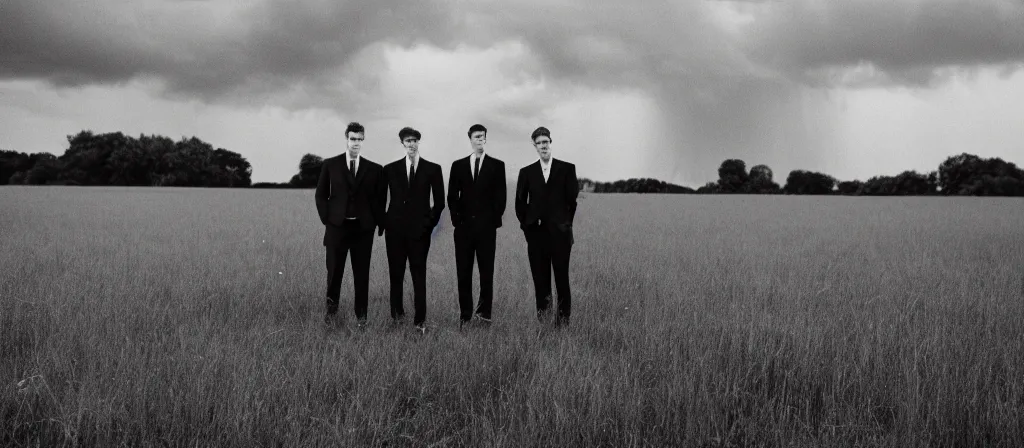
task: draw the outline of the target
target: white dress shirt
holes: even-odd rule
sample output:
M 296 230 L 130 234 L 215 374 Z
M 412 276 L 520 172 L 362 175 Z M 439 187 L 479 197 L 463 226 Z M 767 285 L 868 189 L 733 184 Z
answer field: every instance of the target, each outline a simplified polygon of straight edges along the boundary
M 351 172 L 354 177 L 358 171 L 359 166 L 361 157 L 357 155 L 355 159 L 355 170 Z M 346 150 L 346 168 L 349 168 L 353 159 L 351 158 L 351 154 Z M 345 220 L 354 220 L 358 218 L 353 217 L 349 217 Z
M 358 172 L 359 164 L 360 164 L 361 156 L 357 155 L 355 161 L 355 168 L 356 168 L 352 175 L 354 175 Z M 351 155 L 348 151 L 345 152 L 346 156 L 346 168 L 348 168 L 351 164 L 352 160 Z
M 406 158 L 405 156 L 406 173 L 407 177 L 409 175 L 410 167 L 414 166 L 414 162 L 408 155 Z M 416 158 L 415 165 L 418 166 L 418 155 Z M 418 167 L 417 169 L 417 174 L 418 172 Z
M 470 170 L 471 176 L 475 181 L 474 171 L 477 155 L 475 151 L 470 155 Z M 486 154 L 482 152 L 479 157 L 481 158 L 480 165 L 480 169 L 482 170 Z
M 549 178 L 551 166 L 551 161 L 554 159 L 548 159 L 550 160 L 546 163 L 541 159 L 539 159 L 540 165 L 542 169 L 542 172 L 545 182 L 547 182 Z

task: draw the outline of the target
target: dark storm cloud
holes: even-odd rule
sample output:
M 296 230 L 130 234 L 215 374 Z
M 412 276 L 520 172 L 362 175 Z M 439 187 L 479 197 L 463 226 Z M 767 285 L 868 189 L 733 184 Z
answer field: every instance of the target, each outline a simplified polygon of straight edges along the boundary
M 418 38 L 442 42 L 450 40 L 449 14 L 425 2 L 377 1 L 341 2 L 305 2 L 301 6 L 288 2 L 270 2 L 253 6 L 225 7 L 212 2 L 94 2 L 13 0 L 0 7 L 0 77 L 42 79 L 63 86 L 116 83 L 148 76 L 165 82 L 170 90 L 205 97 L 234 92 L 241 93 L 273 91 L 294 82 L 316 83 L 319 78 L 345 64 L 360 50 L 380 40 L 405 45 Z
M 642 148 L 657 176 L 690 182 L 714 176 L 716 167 L 724 158 L 739 157 L 754 161 L 768 161 L 764 143 L 766 123 L 790 122 L 800 117 L 778 106 L 796 88 L 775 73 L 752 64 L 737 45 L 735 38 L 716 21 L 706 3 L 654 1 L 635 4 L 611 1 L 561 1 L 557 6 L 537 3 L 505 7 L 501 19 L 480 24 L 488 30 L 522 38 L 541 61 L 545 75 L 564 81 L 606 88 L 640 88 L 655 98 L 664 115 L 665 127 L 660 148 Z
M 82 83 L 127 80 L 143 71 L 156 69 L 161 58 L 155 57 L 134 39 L 127 36 L 128 32 L 116 30 L 121 27 L 116 18 L 100 11 L 87 14 L 73 4 L 62 5 L 48 2 L 16 1 L 0 3 L 0 75 L 6 78 L 43 78 L 59 84 L 78 84 Z
M 661 166 L 673 166 L 669 175 L 689 179 L 712 178 L 718 163 L 730 157 L 792 168 L 822 169 L 830 147 L 835 145 L 822 99 L 806 100 L 804 86 L 923 85 L 942 80 L 946 74 L 992 66 L 1013 72 L 1024 62 L 1024 0 L 910 0 L 906 1 L 849 1 L 645 2 L 633 5 L 619 2 L 561 1 L 556 6 L 537 3 L 508 7 L 500 19 L 486 24 L 488 28 L 523 38 L 544 64 L 544 73 L 557 79 L 609 87 L 641 87 L 658 98 L 672 135 L 666 135 L 671 151 L 655 158 Z M 734 8 L 733 16 L 716 8 Z
M 923 82 L 945 67 L 970 67 L 984 64 L 1011 65 L 1024 62 L 1024 0 L 935 0 L 828 2 L 809 1 L 693 2 L 649 1 L 637 4 L 602 0 L 491 2 L 400 1 L 392 0 L 278 2 L 229 4 L 193 1 L 93 2 L 12 0 L 0 5 L 0 77 L 44 79 L 60 85 L 115 83 L 138 77 L 162 79 L 172 91 L 204 95 L 273 91 L 303 81 L 315 88 L 369 45 L 383 41 L 404 47 L 421 41 L 444 48 L 463 43 L 483 48 L 499 40 L 523 40 L 538 57 L 546 77 L 600 87 L 647 87 L 686 82 L 693 94 L 713 97 L 718 86 L 780 76 L 803 82 L 836 81 L 844 69 L 868 63 L 894 82 Z M 708 13 L 719 4 L 732 4 L 756 18 L 738 33 L 726 32 Z
M 921 85 L 940 79 L 944 73 L 983 66 L 1019 67 L 1024 60 L 1024 0 L 938 0 L 886 1 L 876 0 L 841 2 L 777 2 L 757 7 L 760 13 L 746 38 L 747 46 L 758 60 L 812 83 L 840 84 L 844 82 Z M 865 66 L 874 70 L 860 77 L 846 69 Z
M 90 2 L 13 0 L 0 7 L 0 19 L 6 25 L 0 29 L 0 77 L 41 78 L 65 85 L 117 82 L 140 76 L 162 78 L 176 89 L 205 93 L 227 91 L 247 82 L 286 79 L 308 79 L 341 66 L 367 45 L 382 41 L 404 46 L 423 41 L 444 48 L 463 43 L 483 48 L 502 39 L 521 39 L 538 53 L 552 76 L 589 83 L 632 85 L 656 73 L 673 70 L 672 65 L 695 55 L 712 56 L 718 51 L 702 47 L 720 40 L 714 27 L 703 23 L 687 23 L 701 14 L 698 8 L 649 1 L 641 7 L 606 1 L 528 2 L 515 4 L 381 1 L 335 2 L 270 2 L 251 8 L 237 7 L 227 11 L 220 21 L 205 16 L 212 2 L 137 2 L 130 6 L 114 2 Z
M 264 2 L 70 1 L 9 0 L 0 4 L 0 78 L 42 79 L 58 85 L 112 84 L 139 78 L 158 79 L 170 95 L 196 98 L 208 102 L 270 102 L 290 108 L 310 107 L 353 108 L 385 118 L 390 116 L 377 83 L 387 68 L 375 46 L 384 43 L 406 48 L 422 43 L 448 50 L 463 45 L 484 50 L 499 42 L 521 41 L 529 53 L 520 66 L 502 67 L 502 71 L 544 80 L 552 92 L 568 87 L 639 90 L 656 99 L 667 126 L 663 139 L 668 152 L 653 157 L 661 176 L 689 181 L 711 178 L 722 159 L 736 157 L 758 164 L 818 167 L 828 133 L 800 97 L 806 85 L 928 84 L 950 71 L 992 65 L 1015 69 L 1024 59 L 1024 0 L 785 1 L 674 1 L 546 0 L 453 2 L 442 0 L 405 1 L 393 0 Z M 522 103 L 503 113 L 534 116 L 546 108 L 543 98 Z

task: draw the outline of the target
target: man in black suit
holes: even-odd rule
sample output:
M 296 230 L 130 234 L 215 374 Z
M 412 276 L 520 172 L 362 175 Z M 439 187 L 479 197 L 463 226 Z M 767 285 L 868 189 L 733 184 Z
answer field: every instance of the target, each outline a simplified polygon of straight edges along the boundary
M 489 324 L 492 318 L 493 278 L 496 241 L 496 230 L 502 226 L 502 219 L 506 206 L 506 186 L 505 167 L 503 162 L 485 153 L 487 128 L 477 123 L 469 128 L 468 134 L 473 152 L 468 156 L 453 162 L 449 176 L 448 206 L 453 224 L 460 310 L 460 327 L 470 322 L 474 315 L 473 307 L 472 272 L 475 257 L 477 261 L 481 282 L 479 302 L 474 316 L 484 324 Z
M 421 136 L 420 132 L 409 127 L 399 130 L 399 138 L 406 151 L 406 156 L 385 166 L 384 175 L 390 199 L 382 232 L 386 229 L 386 243 L 391 285 L 390 294 L 391 316 L 397 322 L 404 320 L 403 287 L 407 259 L 409 265 L 414 291 L 414 325 L 418 332 L 425 333 L 426 301 L 426 264 L 431 238 L 431 232 L 437 224 L 445 207 L 445 198 L 441 166 L 421 158 L 418 147 Z M 434 201 L 431 207 L 431 195 Z
M 330 326 L 336 323 L 340 292 L 346 257 L 351 253 L 354 290 L 354 309 L 360 329 L 365 327 L 367 315 L 368 283 L 374 228 L 383 224 L 385 197 L 383 171 L 380 165 L 360 156 L 361 147 L 365 134 L 364 126 L 354 122 L 349 124 L 346 130 L 347 151 L 343 154 L 324 160 L 315 194 L 317 210 L 325 229 L 323 243 L 326 248 L 327 282 L 327 292 L 325 322 Z
M 528 244 L 528 256 L 535 287 L 538 320 L 545 321 L 551 307 L 551 272 L 553 269 L 558 299 L 557 325 L 568 325 L 571 312 L 571 296 L 568 273 L 571 249 L 574 242 L 572 226 L 577 204 L 579 187 L 574 164 L 551 158 L 551 135 L 547 128 L 539 127 L 532 133 L 531 138 L 539 156 L 539 160 L 521 169 L 518 176 L 515 201 L 516 214 Z

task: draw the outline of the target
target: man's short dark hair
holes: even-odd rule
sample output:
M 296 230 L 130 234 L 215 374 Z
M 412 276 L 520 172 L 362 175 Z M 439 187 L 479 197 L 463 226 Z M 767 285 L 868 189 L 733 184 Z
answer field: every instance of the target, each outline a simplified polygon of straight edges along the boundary
M 467 135 L 471 138 L 473 133 L 481 131 L 484 132 L 486 138 L 487 130 L 483 125 L 479 124 L 475 124 L 470 127 L 468 132 Z
M 400 141 L 404 141 L 407 137 L 412 136 L 416 138 L 417 140 L 421 140 L 421 133 L 418 131 L 410 127 L 405 127 L 400 130 L 398 134 Z
M 531 135 L 531 141 L 536 141 L 537 137 L 542 136 L 546 136 L 550 141 L 551 137 L 550 131 L 545 127 L 542 126 L 535 129 Z
M 365 134 L 365 129 L 360 123 L 356 122 L 350 122 L 347 126 L 345 133 L 346 138 L 348 138 L 350 133 L 361 133 Z

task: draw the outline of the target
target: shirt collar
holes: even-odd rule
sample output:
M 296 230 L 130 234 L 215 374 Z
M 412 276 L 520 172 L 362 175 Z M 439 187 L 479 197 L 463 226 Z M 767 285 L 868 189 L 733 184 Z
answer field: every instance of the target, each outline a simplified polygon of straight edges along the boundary
M 546 164 L 542 159 L 538 158 L 538 160 L 542 168 L 550 169 L 550 167 L 554 159 L 552 157 Z
M 350 153 L 347 151 L 345 151 L 346 158 L 346 162 L 347 164 L 352 162 L 353 160 L 351 157 Z M 360 161 L 360 155 L 357 155 L 355 159 L 357 165 L 357 167 Z

